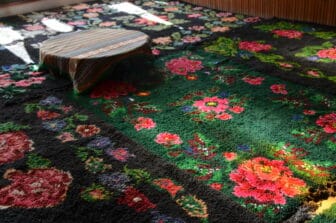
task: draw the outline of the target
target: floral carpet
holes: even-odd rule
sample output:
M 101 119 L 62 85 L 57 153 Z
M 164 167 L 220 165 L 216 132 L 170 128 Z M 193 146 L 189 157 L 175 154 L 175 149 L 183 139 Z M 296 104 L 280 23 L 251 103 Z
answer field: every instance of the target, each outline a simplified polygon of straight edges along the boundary
M 312 213 L 321 206 L 321 201 L 335 197 L 336 131 L 336 69 L 336 30 L 330 27 L 276 20 L 269 20 L 207 9 L 175 1 L 171 2 L 134 1 L 135 4 L 165 20 L 172 22 L 175 26 L 166 26 L 134 15 L 113 10 L 108 6 L 118 2 L 100 1 L 1 19 L 0 25 L 13 40 L 0 45 L 0 107 L 2 112 L 0 118 L 0 218 L 2 222 L 90 222 L 297 222 L 336 222 L 335 204 L 318 214 Z M 38 68 L 38 50 L 41 42 L 61 32 L 44 25 L 45 18 L 55 18 L 77 30 L 101 27 L 116 29 L 123 28 L 140 30 L 151 36 L 153 60 L 148 63 L 141 58 L 130 58 L 115 69 L 113 77 L 101 83 L 86 95 L 74 95 L 68 80 L 55 78 Z M 24 55 L 28 55 L 34 63 L 24 64 Z M 149 72 L 146 65 L 153 66 Z

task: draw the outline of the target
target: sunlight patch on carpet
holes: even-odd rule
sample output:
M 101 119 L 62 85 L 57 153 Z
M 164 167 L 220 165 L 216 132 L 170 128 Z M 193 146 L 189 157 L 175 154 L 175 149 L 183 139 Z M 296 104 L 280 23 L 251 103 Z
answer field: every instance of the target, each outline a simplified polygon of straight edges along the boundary
M 31 59 L 31 58 L 26 49 L 23 42 L 19 42 L 13 45 L 8 45 L 4 47 L 7 49 L 18 57 L 22 59 L 26 64 L 30 64 L 35 62 Z
M 159 23 L 166 25 L 173 25 L 172 23 L 164 20 L 154 15 L 131 3 L 127 2 L 125 2 L 121 3 L 108 6 L 111 8 L 111 9 L 126 13 L 131 14 L 137 15 L 145 19 Z
M 57 19 L 51 19 L 45 18 L 41 20 L 42 23 L 49 28 L 55 31 L 62 32 L 69 32 L 73 31 L 73 26 L 71 26 L 62 22 Z
M 2 45 L 9 44 L 15 41 L 19 40 L 23 40 L 24 38 L 20 33 L 20 32 L 13 30 L 12 27 L 0 27 L 0 44 Z

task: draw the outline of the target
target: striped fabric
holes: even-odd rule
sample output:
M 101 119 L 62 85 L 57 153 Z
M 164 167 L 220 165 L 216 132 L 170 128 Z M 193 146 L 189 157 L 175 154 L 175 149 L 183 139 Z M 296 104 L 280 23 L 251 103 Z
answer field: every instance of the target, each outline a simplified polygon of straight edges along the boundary
M 51 69 L 57 69 L 59 73 L 64 73 L 69 75 L 73 83 L 75 92 L 80 93 L 93 86 L 111 66 L 128 57 L 135 54 L 150 54 L 149 41 L 149 37 L 140 31 L 104 29 L 91 29 L 93 30 L 88 30 L 61 35 L 43 42 L 40 51 L 40 64 Z

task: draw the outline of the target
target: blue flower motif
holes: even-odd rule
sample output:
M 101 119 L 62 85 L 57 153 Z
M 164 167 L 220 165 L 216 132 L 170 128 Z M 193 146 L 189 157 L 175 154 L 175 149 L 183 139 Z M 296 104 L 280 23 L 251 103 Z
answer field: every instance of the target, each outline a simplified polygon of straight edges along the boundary
M 310 56 L 306 58 L 308 59 L 306 60 L 312 61 L 316 61 L 320 58 L 317 56 Z
M 50 96 L 45 99 L 40 101 L 39 104 L 45 106 L 61 105 L 62 104 L 62 100 L 57 98 L 58 97 Z
M 189 155 L 195 154 L 194 150 L 189 146 L 188 147 L 184 147 L 185 150 L 187 154 L 191 154 Z
M 248 59 L 252 57 L 253 55 L 253 54 L 247 51 L 242 50 L 238 52 L 238 54 L 241 58 L 246 59 Z
M 292 116 L 292 120 L 295 121 L 299 121 L 303 119 L 303 115 L 299 114 L 295 114 Z
M 245 152 L 250 150 L 250 147 L 247 145 L 238 145 L 237 148 L 238 150 L 245 151 Z
M 98 178 L 101 184 L 110 188 L 110 189 L 114 189 L 119 191 L 123 191 L 128 186 L 127 184 L 131 181 L 129 177 L 126 175 L 122 173 L 118 172 L 114 172 L 114 173 L 101 174 Z
M 11 65 L 4 65 L 0 68 L 2 68 L 2 70 L 6 72 L 11 70 Z
M 186 222 L 179 218 L 175 218 L 162 214 L 161 214 L 157 211 L 152 211 L 151 214 L 153 215 L 153 219 L 152 219 L 151 223 L 184 223 Z
M 227 92 L 222 92 L 219 94 L 219 98 L 225 98 L 229 97 L 230 94 Z
M 23 70 L 27 68 L 28 67 L 24 64 L 13 64 L 12 67 L 12 69 L 17 70 Z
M 184 112 L 189 112 L 193 110 L 194 109 L 193 106 L 184 106 L 180 109 Z
M 96 138 L 87 144 L 87 147 L 95 149 L 102 149 L 107 147 L 111 145 L 113 145 L 110 139 L 108 138 L 110 137 L 98 137 Z
M 42 123 L 42 127 L 48 130 L 56 132 L 60 132 L 66 125 L 66 122 L 63 120 L 54 120 L 50 121 L 46 121 Z

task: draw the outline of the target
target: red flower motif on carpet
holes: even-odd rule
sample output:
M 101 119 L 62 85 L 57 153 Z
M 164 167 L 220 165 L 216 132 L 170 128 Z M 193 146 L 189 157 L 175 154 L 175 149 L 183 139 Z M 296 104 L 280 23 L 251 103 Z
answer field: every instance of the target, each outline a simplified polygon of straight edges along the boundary
M 239 44 L 239 49 L 244 50 L 251 52 L 255 52 L 268 51 L 272 49 L 272 46 L 269 44 L 264 44 L 254 41 L 241 41 Z
M 128 148 L 119 148 L 115 149 L 108 149 L 106 152 L 107 154 L 111 156 L 115 159 L 121 162 L 125 162 L 131 157 L 135 157 L 135 155 L 130 153 L 129 154 Z
M 230 111 L 234 113 L 238 114 L 244 111 L 244 108 L 239 106 L 234 106 L 228 109 L 230 110 Z
M 336 133 L 336 113 L 330 113 L 332 114 L 327 114 L 319 117 L 316 122 L 317 125 L 323 127 L 323 128 L 326 133 Z
M 215 182 L 213 184 L 212 182 L 209 186 L 213 189 L 219 191 L 221 191 L 223 187 L 223 184 Z
M 68 132 L 64 132 L 62 133 L 56 137 L 57 139 L 61 140 L 62 143 L 73 141 L 74 141 L 76 140 L 72 134 L 73 133 Z
M 175 197 L 178 192 L 184 189 L 183 188 L 183 187 L 179 185 L 177 185 L 170 179 L 166 178 L 162 178 L 160 179 L 155 179 L 153 182 L 154 184 L 158 186 L 162 189 L 166 190 L 172 197 Z
M 286 85 L 282 84 L 275 84 L 271 86 L 270 89 L 271 89 L 273 93 L 278 94 L 280 94 L 287 95 L 288 93 L 286 89 Z
M 110 80 L 111 81 L 106 81 L 102 82 L 97 86 L 94 88 L 90 95 L 91 98 L 101 98 L 108 99 L 117 98 L 121 96 L 125 96 L 136 91 L 136 88 L 131 84 L 123 82 L 119 82 Z
M 304 110 L 303 113 L 305 115 L 315 115 L 316 113 L 316 111 L 314 110 Z
M 330 48 L 328 49 L 324 49 L 317 52 L 317 56 L 321 58 L 325 58 L 333 60 L 336 60 L 336 48 Z
M 169 60 L 171 61 L 166 62 L 165 66 L 170 70 L 170 72 L 178 75 L 182 75 L 184 76 L 188 74 L 188 73 L 192 73 L 202 69 L 203 68 L 202 63 L 201 61 L 197 60 L 189 60 L 188 58 L 184 57 L 180 57 L 180 58 Z
M 16 82 L 12 80 L 11 81 L 11 77 L 10 74 L 3 74 L 1 75 L 0 76 L 0 87 L 3 88 L 7 87 Z
M 99 133 L 100 132 L 100 128 L 95 125 L 78 125 L 76 128 L 76 132 L 80 134 L 83 137 L 90 137 Z
M 146 196 L 136 189 L 132 187 L 127 187 L 125 191 L 124 190 L 124 195 L 117 200 L 118 204 L 121 204 L 126 205 L 134 209 L 135 209 L 136 212 L 145 212 L 149 209 L 153 209 L 156 208 L 156 205 L 152 203 L 151 202 Z
M 150 118 L 142 117 L 138 117 L 136 121 L 135 122 L 134 128 L 138 131 L 142 130 L 143 129 L 151 129 L 156 127 L 156 123 Z
M 249 84 L 254 85 L 261 85 L 263 81 L 265 78 L 261 77 L 245 77 L 241 79 L 243 80 L 243 81 Z
M 245 198 L 250 197 L 254 198 L 258 202 L 262 203 L 281 204 L 286 204 L 285 196 L 293 197 L 304 192 L 306 185 L 303 180 L 293 177 L 293 174 L 289 168 L 284 165 L 284 161 L 278 160 L 272 160 L 262 157 L 257 157 L 243 162 L 237 169 L 230 173 L 230 179 L 236 183 L 233 194 L 239 197 Z
M 224 156 L 227 161 L 232 161 L 236 159 L 237 157 L 237 153 L 233 152 L 223 152 L 223 158 Z
M 207 97 L 200 100 L 194 102 L 193 106 L 198 108 L 200 111 L 205 112 L 214 112 L 218 114 L 223 112 L 230 107 L 229 106 L 229 100 L 225 98 L 219 98 L 216 96 L 212 97 Z
M 232 115 L 227 113 L 220 113 L 222 114 L 216 115 L 217 120 L 218 119 L 222 120 L 226 121 L 224 120 L 228 120 L 232 119 Z
M 37 117 L 43 120 L 49 120 L 54 119 L 60 116 L 60 114 L 59 113 L 45 110 L 39 110 L 37 113 Z
M 32 148 L 33 143 L 25 133 L 21 131 L 16 131 L 18 132 L 9 132 L 0 134 L 0 165 L 11 162 L 15 161 L 24 157 L 24 153 L 33 150 L 33 146 Z
M 16 85 L 14 86 L 21 87 L 28 87 L 34 84 L 42 84 L 43 82 L 46 78 L 44 77 L 32 77 L 30 78 L 21 80 L 14 83 Z
M 12 207 L 33 208 L 39 208 L 52 207 L 60 203 L 65 199 L 68 188 L 72 180 L 71 173 L 61 171 L 53 168 L 47 169 L 33 169 L 25 173 L 21 171 L 12 169 L 6 171 L 4 178 L 13 182 L 9 185 L 0 189 L 0 209 Z
M 164 133 L 160 133 L 156 136 L 155 141 L 156 143 L 161 144 L 165 146 L 170 146 L 182 144 L 184 142 L 180 139 L 179 135 L 167 132 L 162 132 Z
M 291 39 L 295 38 L 299 39 L 302 38 L 303 34 L 304 33 L 296 30 L 274 30 L 271 32 L 277 36 L 284 37 Z
M 146 19 L 147 18 L 138 18 L 133 21 L 137 24 L 143 25 L 152 26 L 153 26 L 157 24 L 158 22 Z M 163 20 L 168 21 L 168 17 L 164 15 L 162 16 L 156 16 Z

